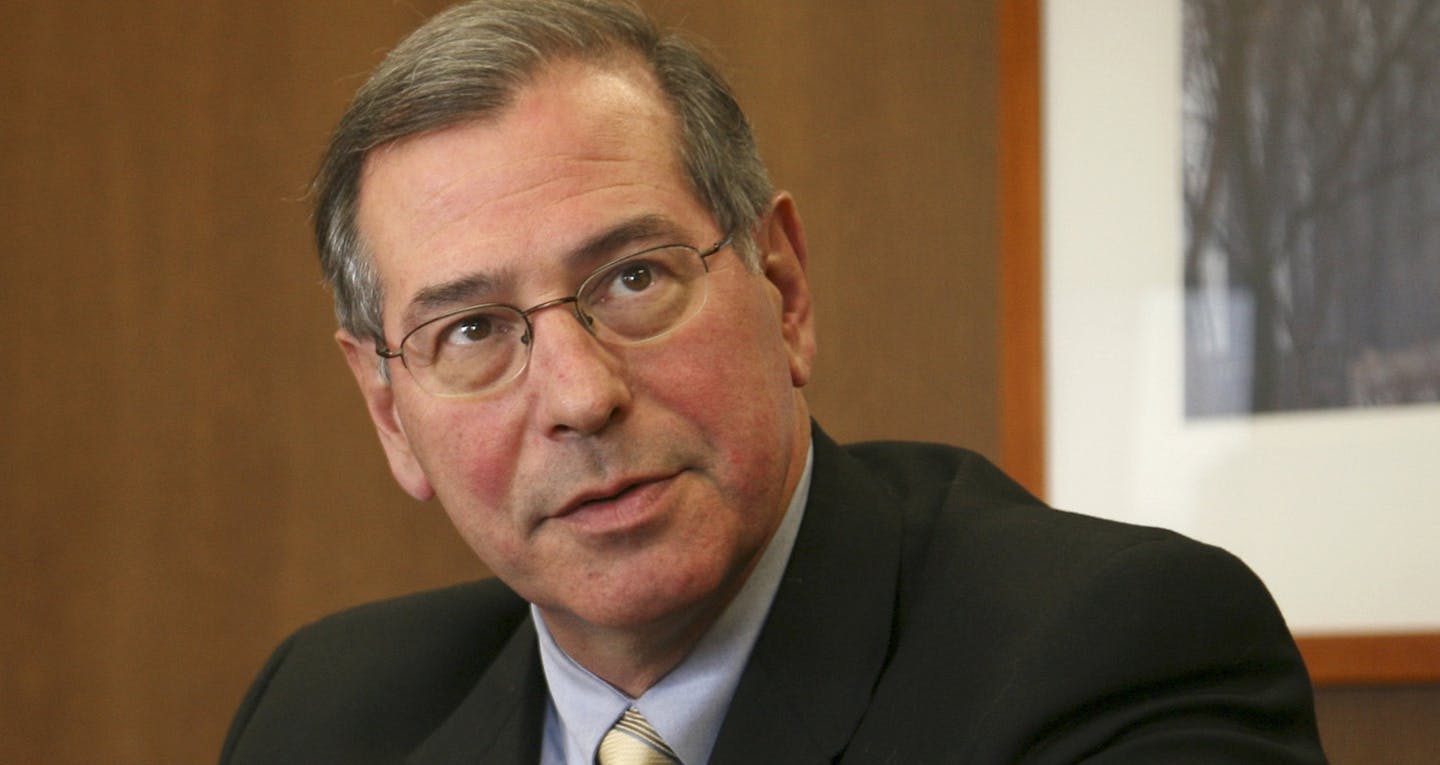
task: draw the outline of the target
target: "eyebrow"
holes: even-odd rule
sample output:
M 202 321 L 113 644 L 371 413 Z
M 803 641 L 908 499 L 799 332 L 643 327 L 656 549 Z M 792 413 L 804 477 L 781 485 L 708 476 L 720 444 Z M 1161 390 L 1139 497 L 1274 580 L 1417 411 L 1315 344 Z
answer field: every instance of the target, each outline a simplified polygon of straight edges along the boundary
M 440 283 L 424 287 L 417 291 L 407 305 L 402 317 L 403 327 L 413 327 L 430 317 L 449 309 L 479 304 L 514 281 L 513 268 L 508 268 L 496 274 L 474 272 Z M 615 256 L 623 249 L 645 240 L 672 239 L 678 244 L 683 236 L 679 227 L 670 218 L 657 214 L 645 214 L 621 222 L 589 238 L 562 259 L 571 270 L 577 270 Z
M 656 214 L 646 214 L 620 223 L 586 241 L 565 259 L 571 266 L 588 265 L 617 255 L 622 250 L 642 241 L 665 238 L 667 243 L 682 243 L 683 234 L 678 226 L 667 217 Z

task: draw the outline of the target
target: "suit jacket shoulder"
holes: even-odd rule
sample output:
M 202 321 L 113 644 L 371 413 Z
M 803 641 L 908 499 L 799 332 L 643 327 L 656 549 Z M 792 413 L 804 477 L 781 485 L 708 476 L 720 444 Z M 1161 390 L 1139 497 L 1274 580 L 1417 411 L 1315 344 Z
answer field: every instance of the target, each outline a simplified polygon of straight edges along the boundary
M 844 583 L 854 604 L 878 612 L 888 628 L 872 651 L 884 658 L 866 672 L 871 688 L 855 706 L 855 729 L 812 752 L 809 761 L 882 762 L 1322 762 L 1307 675 L 1280 614 L 1260 581 L 1233 555 L 1173 533 L 1062 512 L 1045 506 L 976 454 L 945 446 L 885 443 L 836 448 L 817 432 L 816 482 L 811 494 L 833 508 L 857 501 L 871 506 L 870 515 L 899 517 L 896 526 L 877 525 L 863 512 L 825 512 L 815 526 L 849 526 L 807 529 L 811 536 L 866 539 L 839 563 L 798 550 L 792 565 Z M 799 587 L 787 594 L 788 572 L 757 653 L 763 661 L 821 639 L 820 632 L 838 627 L 816 616 Z M 769 632 L 777 623 L 795 631 L 787 637 Z M 840 565 L 867 573 L 848 580 Z M 808 619 L 786 616 L 792 607 L 810 614 Z M 893 578 L 877 574 L 893 566 Z
M 440 726 L 472 691 L 486 670 L 528 624 L 528 604 L 496 580 L 486 580 L 359 606 L 319 621 L 292 634 L 274 653 L 253 684 L 233 722 L 220 761 L 228 763 L 337 763 L 400 762 Z

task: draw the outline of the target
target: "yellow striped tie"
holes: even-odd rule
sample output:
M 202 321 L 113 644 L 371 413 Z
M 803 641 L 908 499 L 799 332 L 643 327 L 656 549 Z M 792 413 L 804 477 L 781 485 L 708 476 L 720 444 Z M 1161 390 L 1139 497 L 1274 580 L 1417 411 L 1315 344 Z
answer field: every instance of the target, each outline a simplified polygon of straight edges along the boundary
M 597 754 L 598 765 L 674 765 L 680 762 L 678 757 L 636 708 L 629 708 L 601 741 Z

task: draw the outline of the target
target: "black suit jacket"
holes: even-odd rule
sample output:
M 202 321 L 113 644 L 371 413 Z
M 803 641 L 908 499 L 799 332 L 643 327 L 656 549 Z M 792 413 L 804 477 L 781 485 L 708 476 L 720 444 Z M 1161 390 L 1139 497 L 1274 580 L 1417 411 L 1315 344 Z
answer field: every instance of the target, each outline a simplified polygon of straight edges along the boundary
M 1243 564 L 1225 552 L 1165 531 L 1103 521 L 1046 508 L 978 455 L 948 447 L 889 442 L 840 448 L 817 430 L 810 502 L 780 589 L 736 692 L 713 753 L 712 763 L 1240 763 L 1321 762 L 1309 681 L 1289 633 L 1264 587 Z M 537 763 L 546 691 L 527 605 L 498 581 L 489 580 L 357 608 L 308 626 L 284 642 L 261 673 L 237 714 L 220 760 L 227 765 L 406 763 L 421 765 Z

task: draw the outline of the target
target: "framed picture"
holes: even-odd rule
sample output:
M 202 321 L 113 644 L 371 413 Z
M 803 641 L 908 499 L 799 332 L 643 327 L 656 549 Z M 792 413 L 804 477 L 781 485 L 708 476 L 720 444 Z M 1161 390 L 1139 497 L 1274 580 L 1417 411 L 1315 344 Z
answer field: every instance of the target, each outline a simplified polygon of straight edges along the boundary
M 1440 681 L 1440 383 L 1440 365 L 1429 369 L 1431 346 L 1439 353 L 1440 279 L 1440 231 L 1423 228 L 1440 208 L 1414 198 L 1429 181 L 1404 173 L 1439 156 L 1426 128 L 1403 140 L 1374 113 L 1416 106 L 1397 96 L 1431 65 L 1411 60 L 1388 85 L 1375 64 L 1409 30 L 1421 42 L 1438 39 L 1422 25 L 1440 25 L 1436 4 L 1404 0 L 1359 4 L 1185 0 L 1001 3 L 1001 229 L 1005 463 L 1056 506 L 1137 523 L 1164 526 L 1238 553 L 1265 580 L 1297 635 L 1317 682 Z M 1285 62 L 1310 61 L 1316 72 L 1282 72 L 1275 80 L 1307 90 L 1292 104 L 1254 79 L 1241 82 L 1241 105 L 1218 106 L 1215 57 L 1249 44 L 1247 71 L 1268 70 L 1254 59 L 1277 54 L 1259 26 L 1282 14 L 1335 13 L 1364 7 L 1366 18 L 1282 19 L 1287 46 L 1321 35 L 1314 57 L 1283 50 Z M 1237 185 L 1238 167 L 1264 150 L 1264 198 L 1278 206 L 1324 185 L 1320 164 L 1339 175 L 1332 192 L 1308 224 L 1259 220 L 1261 203 Z M 1364 145 L 1367 162 L 1337 169 L 1334 149 L 1310 166 L 1283 167 L 1277 152 L 1308 150 L 1337 138 Z M 1361 66 L 1368 92 L 1317 94 L 1313 86 L 1347 66 Z M 1325 127 L 1315 103 L 1328 97 L 1336 116 L 1371 108 L 1359 135 L 1343 136 L 1349 122 Z M 1286 258 L 1254 266 L 1258 241 L 1284 243 Z M 1386 276 L 1362 291 L 1354 274 L 1387 257 Z M 1295 325 L 1308 289 L 1325 297 L 1309 326 Z M 1300 110 L 1314 124 L 1274 127 L 1285 107 Z M 1261 134 L 1265 144 L 1240 148 L 1226 130 Z M 1346 35 L 1362 48 L 1337 63 L 1318 56 L 1346 56 L 1335 42 Z M 1253 267 L 1271 294 L 1246 286 L 1238 272 Z M 1354 331 L 1359 320 L 1392 324 L 1389 335 Z M 1406 56 L 1432 55 L 1440 78 L 1440 52 L 1414 48 Z M 1216 12 L 1248 13 L 1207 27 Z M 1269 225 L 1282 233 L 1242 239 Z M 1322 335 L 1332 344 L 1305 359 Z

